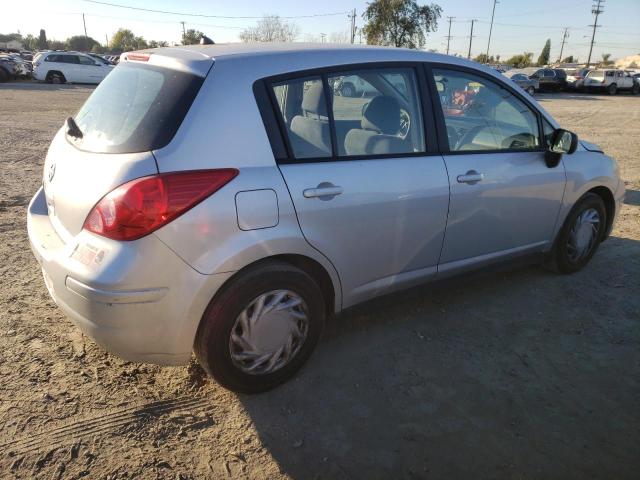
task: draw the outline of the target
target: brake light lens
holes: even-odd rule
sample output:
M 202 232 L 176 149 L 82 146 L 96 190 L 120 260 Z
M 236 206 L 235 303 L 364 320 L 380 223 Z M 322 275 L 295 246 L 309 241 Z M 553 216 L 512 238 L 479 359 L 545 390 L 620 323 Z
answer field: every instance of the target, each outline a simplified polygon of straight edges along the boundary
M 96 234 L 116 240 L 130 241 L 144 237 L 178 217 L 220 189 L 238 175 L 238 169 L 215 169 L 161 174 L 135 179 L 118 187 L 103 197 L 93 208 L 85 220 L 83 228 Z

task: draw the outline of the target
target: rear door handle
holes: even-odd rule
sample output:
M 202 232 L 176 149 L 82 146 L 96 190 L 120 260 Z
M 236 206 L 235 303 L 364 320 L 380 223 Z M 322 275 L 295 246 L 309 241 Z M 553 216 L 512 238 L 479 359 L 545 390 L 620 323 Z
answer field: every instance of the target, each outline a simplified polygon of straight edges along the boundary
M 323 182 L 315 188 L 311 188 L 303 190 L 303 196 L 306 198 L 318 198 L 322 200 L 328 200 L 334 197 L 343 193 L 343 188 L 332 184 Z
M 476 184 L 484 179 L 484 174 L 478 172 L 474 170 L 470 170 L 466 174 L 457 176 L 457 182 L 459 183 Z

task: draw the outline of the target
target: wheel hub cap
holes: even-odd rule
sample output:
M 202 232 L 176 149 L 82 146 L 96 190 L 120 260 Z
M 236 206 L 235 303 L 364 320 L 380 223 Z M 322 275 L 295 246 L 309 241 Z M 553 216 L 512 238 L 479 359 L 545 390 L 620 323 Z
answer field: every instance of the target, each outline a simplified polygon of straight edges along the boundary
M 574 262 L 580 260 L 588 255 L 591 251 L 596 242 L 597 237 L 599 230 L 600 218 L 596 209 L 587 209 L 578 216 L 571 230 L 567 246 L 569 259 Z
M 235 366 L 247 374 L 258 375 L 271 373 L 287 365 L 296 355 L 306 339 L 308 328 L 308 311 L 305 303 L 300 296 L 290 290 L 275 290 L 263 294 L 254 299 L 238 316 L 232 329 L 229 341 L 229 347 L 232 361 Z

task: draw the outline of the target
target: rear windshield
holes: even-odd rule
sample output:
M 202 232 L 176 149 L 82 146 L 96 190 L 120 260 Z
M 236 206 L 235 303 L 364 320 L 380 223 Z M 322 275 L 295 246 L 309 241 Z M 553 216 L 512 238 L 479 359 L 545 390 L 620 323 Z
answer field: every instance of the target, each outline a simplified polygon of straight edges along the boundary
M 99 153 L 130 153 L 148 151 L 161 148 L 170 142 L 185 116 L 202 84 L 204 79 L 195 75 L 170 69 L 141 64 L 122 63 L 106 76 L 76 115 L 75 120 L 83 134 L 83 138 L 77 141 L 68 137 L 76 147 L 82 150 Z

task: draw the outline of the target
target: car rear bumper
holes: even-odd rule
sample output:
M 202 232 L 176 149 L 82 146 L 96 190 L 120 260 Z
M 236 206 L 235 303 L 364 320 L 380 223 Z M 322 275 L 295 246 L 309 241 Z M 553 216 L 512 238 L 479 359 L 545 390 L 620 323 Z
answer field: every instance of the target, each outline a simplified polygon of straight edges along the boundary
M 28 209 L 27 227 L 32 250 L 41 266 L 46 285 L 52 298 L 82 331 L 111 353 L 130 361 L 175 365 L 187 363 L 190 359 L 194 337 L 201 317 L 214 293 L 232 273 L 203 275 L 191 268 L 153 234 L 133 242 L 117 242 L 85 232 L 78 233 L 73 242 L 64 243 L 57 234 L 48 216 L 44 193 L 41 188 L 33 198 Z

